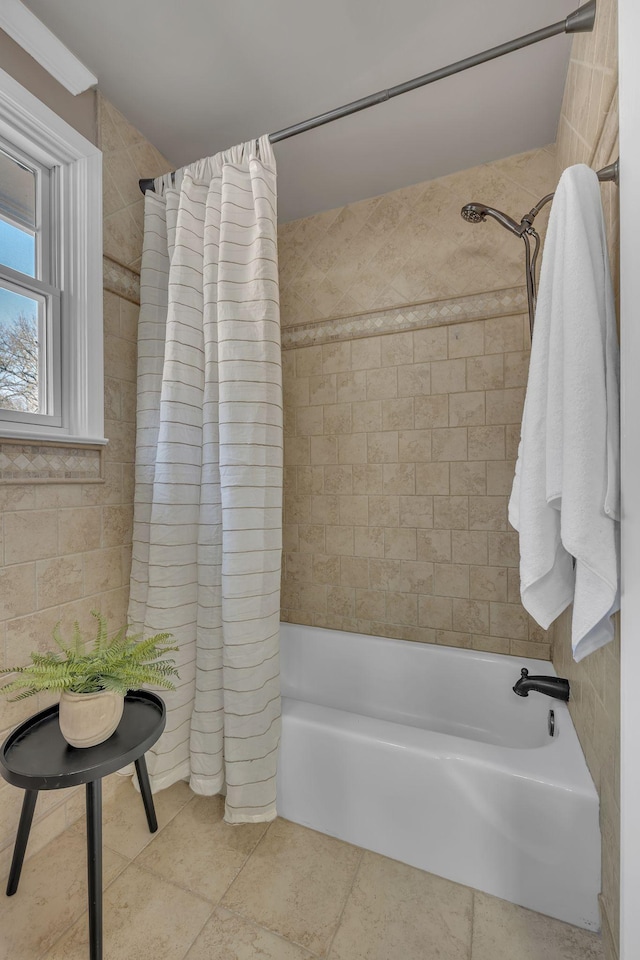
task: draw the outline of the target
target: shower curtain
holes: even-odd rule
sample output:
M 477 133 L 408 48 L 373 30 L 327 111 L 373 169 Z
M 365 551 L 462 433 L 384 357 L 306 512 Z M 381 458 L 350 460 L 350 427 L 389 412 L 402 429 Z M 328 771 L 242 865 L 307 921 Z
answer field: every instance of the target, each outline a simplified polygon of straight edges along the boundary
M 280 574 L 282 537 L 282 399 L 277 257 L 275 160 L 267 136 L 188 166 L 176 176 L 157 179 L 156 193 L 146 192 L 139 331 L 135 507 L 129 621 L 136 633 L 170 632 L 179 648 L 176 660 L 180 676 L 175 693 L 166 693 L 167 721 L 165 734 L 147 757 L 152 784 L 157 790 L 187 778 L 196 794 L 226 793 L 226 822 L 266 821 L 275 818 L 275 777 L 280 728 L 279 661 Z

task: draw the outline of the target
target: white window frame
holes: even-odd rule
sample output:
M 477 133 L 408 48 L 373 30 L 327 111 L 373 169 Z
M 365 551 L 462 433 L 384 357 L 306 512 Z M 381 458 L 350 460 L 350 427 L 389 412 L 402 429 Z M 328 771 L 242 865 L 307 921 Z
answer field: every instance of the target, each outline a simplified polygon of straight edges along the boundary
M 0 137 L 45 166 L 56 167 L 60 217 L 59 286 L 61 290 L 61 338 L 60 377 L 62 388 L 60 424 L 31 423 L 3 415 L 10 412 L 0 410 L 0 439 L 5 438 L 99 444 L 104 443 L 103 329 L 102 312 L 102 152 L 0 68 Z

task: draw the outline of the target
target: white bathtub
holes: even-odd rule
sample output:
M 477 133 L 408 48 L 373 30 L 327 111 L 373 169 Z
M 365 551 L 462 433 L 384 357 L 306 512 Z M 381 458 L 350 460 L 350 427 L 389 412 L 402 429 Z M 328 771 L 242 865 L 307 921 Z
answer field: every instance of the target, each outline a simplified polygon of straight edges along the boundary
M 592 929 L 599 927 L 597 896 L 600 889 L 600 844 L 597 796 L 566 705 L 536 693 L 522 699 L 511 691 L 523 665 L 532 673 L 554 674 L 551 663 L 282 623 L 283 732 L 278 775 L 278 811 L 283 817 L 371 850 L 573 924 Z M 548 735 L 549 709 L 555 711 L 555 734 Z

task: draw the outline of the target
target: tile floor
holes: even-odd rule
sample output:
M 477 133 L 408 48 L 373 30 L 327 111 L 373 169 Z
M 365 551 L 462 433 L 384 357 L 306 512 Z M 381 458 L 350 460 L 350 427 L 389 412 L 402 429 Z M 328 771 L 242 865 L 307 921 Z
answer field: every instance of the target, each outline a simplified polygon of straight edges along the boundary
M 221 798 L 196 798 L 183 783 L 157 794 L 156 806 L 160 828 L 155 836 L 148 834 L 141 801 L 128 781 L 122 781 L 104 810 L 105 960 L 327 960 L 602 960 L 601 943 L 597 936 L 285 821 L 234 827 L 223 824 Z M 84 821 L 80 821 L 26 862 L 18 893 L 12 898 L 0 897 L 0 957 L 12 960 L 88 960 Z

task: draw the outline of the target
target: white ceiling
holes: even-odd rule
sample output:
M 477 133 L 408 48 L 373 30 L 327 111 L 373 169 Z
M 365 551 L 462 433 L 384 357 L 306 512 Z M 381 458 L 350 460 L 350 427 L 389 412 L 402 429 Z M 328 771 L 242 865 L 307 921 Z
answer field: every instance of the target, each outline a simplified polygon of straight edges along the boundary
M 98 76 L 100 89 L 176 167 L 385 88 L 564 18 L 573 8 L 569 0 L 323 0 L 26 0 L 26 5 Z M 571 39 L 561 35 L 273 146 L 278 164 L 280 221 L 288 221 L 555 141 Z

